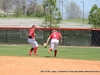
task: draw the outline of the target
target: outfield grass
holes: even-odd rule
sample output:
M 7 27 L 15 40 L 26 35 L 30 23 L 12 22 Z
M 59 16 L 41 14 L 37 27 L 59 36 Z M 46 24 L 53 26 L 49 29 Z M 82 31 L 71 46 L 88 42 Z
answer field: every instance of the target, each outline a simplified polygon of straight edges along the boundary
M 94 48 L 90 47 L 92 48 L 82 47 L 58 47 L 59 50 L 58 51 L 57 58 L 72 59 L 87 60 L 96 60 L 100 61 L 100 48 Z M 1 45 L 0 48 L 0 56 L 17 56 L 30 57 L 28 54 L 30 47 L 29 45 Z M 48 55 L 47 51 L 49 47 L 47 48 L 45 48 L 41 46 L 39 46 L 38 51 L 37 51 L 39 56 L 38 57 L 51 58 L 53 58 L 53 51 L 49 54 Z M 37 56 L 32 55 L 32 57 L 36 57 Z
M 68 19 L 63 21 L 68 22 L 80 23 L 83 23 L 83 19 Z M 88 22 L 88 19 L 84 19 L 84 23 L 88 24 L 89 20 Z

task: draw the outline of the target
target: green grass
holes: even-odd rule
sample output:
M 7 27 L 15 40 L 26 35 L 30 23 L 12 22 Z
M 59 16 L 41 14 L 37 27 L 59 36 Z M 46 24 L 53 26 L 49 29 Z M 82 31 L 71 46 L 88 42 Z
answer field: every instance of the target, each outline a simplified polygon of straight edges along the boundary
M 43 20 L 45 18 L 41 17 L 0 17 L 0 19 L 5 19 L 3 20 L 10 19 L 36 19 Z
M 74 47 L 58 47 L 59 50 L 58 51 L 57 58 L 70 59 L 86 60 L 95 60 L 100 61 L 100 49 L 98 48 L 94 48 L 90 47 L 92 48 L 82 47 L 76 47 L 78 48 Z M 30 57 L 28 54 L 30 47 L 29 45 L 1 45 L 0 48 L 0 56 L 19 56 L 26 57 Z M 41 46 L 40 45 L 37 52 L 39 56 L 38 57 L 49 58 L 53 58 L 54 52 L 53 51 L 48 54 L 47 51 L 49 48 L 50 47 L 46 48 L 45 48 Z M 37 56 L 32 55 L 32 57 L 36 57 Z
M 83 23 L 83 19 L 68 19 L 63 21 L 68 22 L 80 23 Z M 86 23 L 88 23 L 88 19 L 84 19 L 84 23 L 88 24 Z

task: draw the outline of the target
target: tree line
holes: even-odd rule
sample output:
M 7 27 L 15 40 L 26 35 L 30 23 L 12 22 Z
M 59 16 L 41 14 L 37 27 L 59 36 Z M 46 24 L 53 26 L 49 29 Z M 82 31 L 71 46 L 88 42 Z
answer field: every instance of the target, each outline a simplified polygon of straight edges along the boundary
M 12 13 L 13 15 L 18 17 L 23 15 L 28 16 L 33 16 L 31 15 L 39 17 L 42 16 L 44 16 L 44 11 L 42 10 L 44 10 L 42 6 L 42 2 L 43 4 L 42 0 L 0 0 L 0 10 L 3 12 L 3 13 L 0 13 L 3 15 L 5 14 L 2 14 L 4 13 L 7 14 L 4 16 L 8 16 L 7 15 L 8 14 Z
M 46 11 L 43 6 L 46 0 L 0 0 L 0 11 L 4 12 L 3 13 L 0 12 L 1 15 L 5 15 L 2 13 L 8 14 L 12 13 L 13 15 L 18 17 L 19 16 L 25 15 L 26 16 L 31 16 L 35 17 L 33 16 L 39 17 L 43 17 L 44 16 Z M 82 15 L 82 11 L 81 11 L 79 6 L 74 2 L 73 1 L 69 2 L 67 0 L 63 0 L 63 7 L 64 5 L 63 9 L 64 8 L 66 12 L 65 14 L 68 14 L 66 15 L 67 19 L 77 18 L 81 18 L 82 17 L 81 13 Z M 56 3 L 57 1 L 56 5 L 60 3 L 60 8 L 62 6 L 60 2 L 61 0 L 56 0 Z M 60 10 L 60 14 L 61 13 L 63 12 L 59 9 Z M 58 6 L 58 8 L 59 8 L 59 4 Z
M 81 19 L 82 17 L 82 11 L 79 6 L 78 6 L 76 2 L 72 1 L 64 0 L 63 1 L 61 6 L 61 0 L 0 0 L 0 17 L 5 17 L 12 16 L 19 17 L 23 16 L 36 17 L 44 17 L 44 21 L 42 25 L 44 26 L 51 27 L 55 25 L 55 27 L 59 27 L 56 25 L 59 24 L 63 18 L 63 14 L 62 16 L 63 11 L 60 10 L 62 6 L 63 7 L 65 8 L 65 12 L 64 17 L 65 15 L 67 19 Z M 91 9 L 89 13 L 88 20 L 89 20 L 89 24 L 92 24 L 96 29 L 96 27 L 100 27 L 100 9 L 95 3 Z

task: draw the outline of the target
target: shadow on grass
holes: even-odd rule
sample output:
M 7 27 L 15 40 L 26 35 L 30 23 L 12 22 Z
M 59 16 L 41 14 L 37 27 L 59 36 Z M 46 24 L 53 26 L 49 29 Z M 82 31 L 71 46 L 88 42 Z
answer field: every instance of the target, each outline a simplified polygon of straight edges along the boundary
M 44 56 L 47 58 L 52 58 L 54 56 Z

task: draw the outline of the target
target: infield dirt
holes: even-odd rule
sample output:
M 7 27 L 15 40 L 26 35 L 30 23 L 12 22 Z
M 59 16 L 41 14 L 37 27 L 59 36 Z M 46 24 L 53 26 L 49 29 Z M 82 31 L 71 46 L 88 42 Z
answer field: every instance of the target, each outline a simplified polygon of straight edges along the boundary
M 100 75 L 100 61 L 96 61 L 82 60 L 78 60 L 66 59 L 50 58 L 41 58 L 35 57 L 37 58 L 31 57 L 20 57 L 4 56 L 0 56 L 0 75 Z

